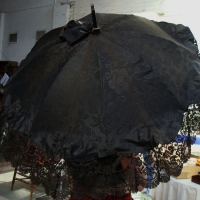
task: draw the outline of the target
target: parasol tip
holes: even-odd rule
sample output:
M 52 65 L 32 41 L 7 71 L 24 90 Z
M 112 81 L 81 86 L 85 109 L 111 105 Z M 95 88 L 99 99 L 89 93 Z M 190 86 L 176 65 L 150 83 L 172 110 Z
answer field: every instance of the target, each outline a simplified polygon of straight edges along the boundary
M 93 26 L 93 32 L 96 31 L 94 32 L 99 32 L 99 29 L 97 25 L 96 16 L 94 6 L 94 4 L 91 4 L 91 10 L 93 23 L 94 28 Z
M 93 12 L 94 8 L 94 4 L 91 4 L 91 9 Z

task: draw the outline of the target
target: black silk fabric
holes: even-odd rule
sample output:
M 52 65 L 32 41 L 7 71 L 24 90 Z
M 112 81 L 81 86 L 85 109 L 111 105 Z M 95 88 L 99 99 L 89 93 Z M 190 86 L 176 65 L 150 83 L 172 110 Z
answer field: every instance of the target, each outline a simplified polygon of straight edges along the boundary
M 156 173 L 161 169 L 165 169 L 167 177 L 165 182 L 169 180 L 169 176 L 180 174 L 183 162 L 186 162 L 189 155 L 188 150 L 189 143 L 188 135 L 199 133 L 199 126 L 194 126 L 199 121 L 192 122 L 192 115 L 186 115 L 185 124 L 183 122 L 184 115 L 191 104 L 196 104 L 195 108 L 199 110 L 198 104 L 200 100 L 200 62 L 197 45 L 193 35 L 188 27 L 162 22 L 156 22 L 132 15 L 102 14 L 97 14 L 97 22 L 100 29 L 98 33 L 86 31 L 76 28 L 80 33 L 75 42 L 73 37 L 73 46 L 67 40 L 67 34 L 76 34 L 68 27 L 54 29 L 41 38 L 22 62 L 7 86 L 4 98 L 4 111 L 2 115 L 6 119 L 13 138 L 17 137 L 19 149 L 15 148 L 15 139 L 5 145 L 5 157 L 15 165 L 20 163 L 14 155 L 19 153 L 21 161 L 28 142 L 36 146 L 37 152 L 42 152 L 48 160 L 61 159 L 66 161 L 62 166 L 62 170 L 74 177 L 73 188 L 82 188 L 85 192 L 78 192 L 67 188 L 73 184 L 65 178 L 65 188 L 58 192 L 63 198 L 72 193 L 78 198 L 91 194 L 97 198 L 104 197 L 106 193 L 111 194 L 123 193 L 128 180 L 130 180 L 129 189 L 134 192 L 139 184 L 151 188 L 156 187 L 162 179 L 162 173 Z M 126 157 L 137 166 L 144 166 L 128 172 L 117 170 L 121 157 Z M 44 175 L 43 182 L 47 191 L 55 189 L 57 184 L 49 184 L 50 190 Z M 147 169 L 150 164 L 149 170 L 154 170 L 153 183 L 149 183 Z M 87 25 L 92 23 L 91 14 L 79 20 Z M 181 135 L 185 136 L 186 140 L 180 140 L 180 147 L 175 139 Z M 171 163 L 167 160 L 174 151 L 176 155 Z M 43 170 L 38 177 L 48 173 Z M 166 158 L 166 161 L 159 162 L 161 157 Z M 99 180 L 99 185 L 94 184 L 95 180 Z M 114 188 L 114 184 L 116 189 L 104 189 L 110 187 Z M 20 137 L 24 142 L 20 145 Z M 111 175 L 116 179 L 107 178 Z M 124 177 L 122 183 L 119 177 Z M 102 179 L 100 171 L 104 174 Z M 31 157 L 32 161 L 37 159 Z

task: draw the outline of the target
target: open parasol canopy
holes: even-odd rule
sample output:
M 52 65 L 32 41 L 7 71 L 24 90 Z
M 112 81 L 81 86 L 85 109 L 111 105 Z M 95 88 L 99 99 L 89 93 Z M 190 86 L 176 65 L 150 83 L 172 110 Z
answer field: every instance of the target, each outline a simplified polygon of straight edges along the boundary
M 4 108 L 2 115 L 3 145 L 4 157 L 15 166 L 21 166 L 23 162 L 31 164 L 32 180 L 38 183 L 42 183 L 47 193 L 57 198 L 64 198 L 70 194 L 77 198 L 81 198 L 89 195 L 95 198 L 102 198 L 109 194 L 117 195 L 124 194 L 125 190 L 136 192 L 139 185 L 148 188 L 156 187 L 161 182 L 168 182 L 170 175 L 177 176 L 181 173 L 182 165 L 190 157 L 190 146 L 199 132 L 200 73 L 200 59 L 197 45 L 193 35 L 188 27 L 162 22 L 155 22 L 135 15 L 101 14 L 96 13 L 96 23 L 92 13 L 78 21 L 70 21 L 66 26 L 52 30 L 43 36 L 35 45 L 31 51 L 21 63 L 18 69 L 9 82 L 4 97 Z M 128 159 L 131 163 L 124 169 L 121 165 L 122 159 Z M 25 171 L 25 165 L 20 169 Z

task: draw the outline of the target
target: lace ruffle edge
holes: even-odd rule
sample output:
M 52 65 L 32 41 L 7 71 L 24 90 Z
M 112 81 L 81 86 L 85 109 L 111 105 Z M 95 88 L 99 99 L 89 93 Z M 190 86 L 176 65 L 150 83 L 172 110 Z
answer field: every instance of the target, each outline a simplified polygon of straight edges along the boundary
M 74 162 L 65 157 L 65 160 L 61 158 L 50 158 L 37 147 L 29 138 L 22 134 L 13 131 L 5 122 L 1 127 L 1 148 L 4 158 L 8 161 L 10 161 L 13 167 L 17 167 L 23 173 L 30 173 L 32 182 L 37 185 L 42 184 L 46 191 L 46 193 L 56 199 L 64 199 L 70 195 L 77 199 L 83 198 L 87 196 L 91 196 L 97 199 L 104 198 L 108 195 L 121 196 L 127 192 L 138 192 L 138 187 L 149 188 L 155 188 L 161 182 L 168 182 L 171 175 L 176 177 L 180 175 L 183 165 L 190 158 L 191 146 L 195 140 L 195 133 L 199 134 L 199 105 L 194 105 L 189 107 L 188 111 L 184 117 L 183 125 L 179 133 L 175 139 L 167 144 L 160 144 L 149 152 L 143 153 L 132 153 L 127 154 L 121 153 L 103 158 L 101 158 L 88 162 Z M 123 165 L 125 160 L 125 168 Z

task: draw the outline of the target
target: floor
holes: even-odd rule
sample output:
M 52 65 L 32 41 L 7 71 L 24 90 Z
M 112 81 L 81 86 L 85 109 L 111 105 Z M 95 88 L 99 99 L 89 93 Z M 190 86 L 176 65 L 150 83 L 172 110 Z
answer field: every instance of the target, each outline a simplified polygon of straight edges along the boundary
M 12 191 L 10 190 L 13 176 L 14 170 L 9 163 L 0 163 L 0 200 L 29 200 L 30 198 L 30 189 L 29 191 L 30 186 L 27 184 L 17 181 L 16 180 Z M 34 189 L 33 194 L 32 200 L 52 200 L 52 198 L 46 196 L 44 190 L 45 189 L 41 186 L 39 186 Z

